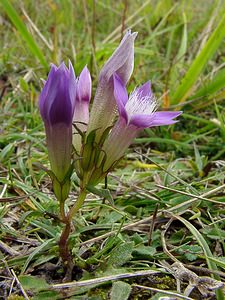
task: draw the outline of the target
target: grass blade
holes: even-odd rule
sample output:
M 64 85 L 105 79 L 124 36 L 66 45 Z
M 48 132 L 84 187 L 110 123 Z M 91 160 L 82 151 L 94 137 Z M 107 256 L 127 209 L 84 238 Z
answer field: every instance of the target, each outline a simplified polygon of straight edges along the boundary
M 187 72 L 181 83 L 178 87 L 175 93 L 171 98 L 172 98 L 172 104 L 175 104 L 184 102 L 187 98 L 191 92 L 196 81 L 198 80 L 199 76 L 206 64 L 211 58 L 217 50 L 225 36 L 225 13 L 224 13 L 219 24 L 206 43 L 199 54 L 193 62 Z
M 185 59 L 184 58 L 184 56 L 187 50 L 187 42 L 188 38 L 187 27 L 187 19 L 185 13 L 183 13 L 184 24 L 183 25 L 183 31 L 180 47 L 178 51 L 178 53 L 176 57 L 176 59 L 177 61 Z
M 225 69 L 221 69 L 216 75 L 211 82 L 206 83 L 205 86 L 204 86 L 197 91 L 190 99 L 195 99 L 200 98 L 206 96 L 210 96 L 217 92 L 225 87 Z
M 36 248 L 29 256 L 23 266 L 22 271 L 21 269 L 21 274 L 23 274 L 26 270 L 29 264 L 36 255 L 42 251 L 47 248 L 48 251 L 52 246 L 53 246 L 55 242 L 54 243 L 54 239 L 50 239 L 45 241 L 42 244 Z
M 3 8 L 10 19 L 19 32 L 24 41 L 26 42 L 29 49 L 32 54 L 39 59 L 40 63 L 46 68 L 48 68 L 48 64 L 42 52 L 36 43 L 32 36 L 28 31 L 25 25 L 14 8 L 8 0 L 2 0 L 1 3 L 3 7 Z
M 204 238 L 196 228 L 188 221 L 180 216 L 174 215 L 172 216 L 174 217 L 180 221 L 188 228 L 195 238 L 199 244 L 202 248 L 205 256 L 208 267 L 211 270 L 217 270 L 217 266 L 215 262 L 211 259 L 214 259 L 214 257 L 205 239 Z M 224 298 L 224 296 L 222 290 L 218 290 L 217 293 L 217 299 L 219 300 L 223 300 Z M 213 278 L 217 280 L 220 280 L 220 277 L 217 275 L 213 275 Z

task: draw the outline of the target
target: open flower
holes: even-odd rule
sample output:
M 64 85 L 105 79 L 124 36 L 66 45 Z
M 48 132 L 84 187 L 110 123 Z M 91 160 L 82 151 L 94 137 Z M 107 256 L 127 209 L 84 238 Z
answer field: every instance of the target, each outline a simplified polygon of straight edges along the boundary
M 72 122 L 74 113 L 76 92 L 76 83 L 74 71 L 71 62 L 68 69 L 63 62 L 59 67 L 52 65 L 48 78 L 41 92 L 39 99 L 39 106 L 41 115 L 44 122 L 46 132 L 48 152 L 52 171 L 59 182 L 62 182 L 67 174 L 71 164 L 72 140 Z
M 87 128 L 87 125 L 89 121 L 89 104 L 91 97 L 91 93 L 92 83 L 90 73 L 86 65 L 80 74 L 80 75 L 77 79 L 77 86 L 75 104 L 75 109 L 73 119 L 74 126 L 73 139 L 73 144 L 77 152 L 80 152 L 81 146 L 81 137 L 80 133 L 76 130 L 76 128 L 81 132 L 85 132 Z
M 119 118 L 118 120 L 112 129 L 103 147 L 103 150 L 106 155 L 106 161 L 104 165 L 104 171 L 106 171 L 117 161 L 123 156 L 124 152 L 141 130 L 145 128 L 173 124 L 177 122 L 176 118 L 183 112 L 175 112 L 169 111 L 157 112 L 155 111 L 158 105 L 157 101 L 151 90 L 150 81 L 137 88 L 128 96 L 126 89 L 119 75 L 115 73 L 113 77 L 114 83 L 114 93 L 118 108 L 119 114 Z
M 99 81 L 96 92 L 91 112 L 90 119 L 88 126 L 88 133 L 96 129 L 97 141 L 98 141 L 105 129 L 111 126 L 116 115 L 116 103 L 114 95 L 113 80 L 113 74 L 116 72 L 120 77 L 123 84 L 126 85 L 132 73 L 134 64 L 134 41 L 137 35 L 137 32 L 132 33 L 129 30 L 125 35 L 120 44 L 106 63 L 103 67 L 100 73 L 99 77 Z

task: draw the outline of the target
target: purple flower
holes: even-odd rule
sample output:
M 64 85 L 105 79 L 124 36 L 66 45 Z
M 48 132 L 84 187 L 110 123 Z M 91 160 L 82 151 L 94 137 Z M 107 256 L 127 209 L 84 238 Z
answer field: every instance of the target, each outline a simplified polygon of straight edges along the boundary
M 39 99 L 39 106 L 41 115 L 44 122 L 46 132 L 48 152 L 52 171 L 60 183 L 63 181 L 70 167 L 71 163 L 72 141 L 72 122 L 74 113 L 76 92 L 76 81 L 74 72 L 71 62 L 68 69 L 63 62 L 59 67 L 52 65 L 48 78 L 41 92 Z
M 140 131 L 145 128 L 173 124 L 177 122 L 176 118 L 183 112 L 174 112 L 170 111 L 160 112 L 156 112 L 158 104 L 156 99 L 151 90 L 150 81 L 137 88 L 128 96 L 126 88 L 118 74 L 114 74 L 113 78 L 114 80 L 114 93 L 118 108 L 119 114 L 119 118 L 115 125 L 111 131 L 108 138 L 104 144 L 103 149 L 107 157 L 104 167 L 104 171 L 108 170 L 115 162 L 121 158 L 127 148 Z
M 73 144 L 78 153 L 79 152 L 81 148 L 81 137 L 79 133 L 78 131 L 77 133 L 76 126 L 80 131 L 84 132 L 86 131 L 88 122 L 89 122 L 89 104 L 91 97 L 91 93 L 92 83 L 90 73 L 87 67 L 86 65 L 80 74 L 79 78 L 77 78 L 77 87 L 75 105 L 75 110 L 73 118 L 73 122 L 75 125 L 73 136 Z
M 99 77 L 99 81 L 91 112 L 90 119 L 88 127 L 88 133 L 96 129 L 97 140 L 99 140 L 101 136 L 105 129 L 112 125 L 114 119 L 116 115 L 116 103 L 114 95 L 113 84 L 113 74 L 116 72 L 120 77 L 124 85 L 126 85 L 132 73 L 134 64 L 134 41 L 138 33 L 132 33 L 129 30 L 125 35 L 120 44 L 106 63 L 103 67 L 100 73 Z

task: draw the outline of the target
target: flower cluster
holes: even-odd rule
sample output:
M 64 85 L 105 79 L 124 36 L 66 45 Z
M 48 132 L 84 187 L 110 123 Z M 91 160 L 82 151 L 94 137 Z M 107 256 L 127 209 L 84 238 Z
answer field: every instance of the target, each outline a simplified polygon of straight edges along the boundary
M 158 104 L 156 99 L 151 90 L 151 84 L 148 82 L 137 88 L 128 96 L 126 86 L 133 71 L 134 61 L 134 41 L 138 33 L 128 31 L 115 51 L 103 67 L 100 73 L 96 93 L 90 111 L 89 107 L 92 86 L 91 77 L 86 65 L 77 79 L 72 66 L 70 62 L 68 69 L 63 62 L 59 67 L 52 65 L 48 78 L 40 95 L 39 103 L 41 115 L 45 125 L 50 164 L 54 191 L 57 197 L 64 201 L 68 195 L 70 176 L 74 168 L 80 179 L 80 186 L 83 190 L 90 184 L 94 185 L 101 181 L 116 164 L 124 154 L 127 148 L 143 128 L 172 124 L 176 122 L 175 118 L 182 112 L 156 112 Z

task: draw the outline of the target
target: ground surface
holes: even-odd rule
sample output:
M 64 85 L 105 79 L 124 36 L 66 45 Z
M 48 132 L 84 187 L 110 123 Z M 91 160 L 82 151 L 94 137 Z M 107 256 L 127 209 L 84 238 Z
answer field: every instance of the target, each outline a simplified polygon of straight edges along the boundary
M 25 1 L 10 1 L 19 17 L 26 25 L 40 51 L 41 56 L 8 7 L 6 1 L 1 2 L 0 31 L 0 86 L 1 90 L 0 165 L 0 298 L 5 299 L 108 299 L 114 300 L 137 299 L 224 299 L 225 259 L 224 229 L 225 225 L 225 185 L 224 181 L 225 161 L 225 91 L 224 52 L 225 20 L 224 1 L 120 1 L 116 4 L 112 1 Z M 123 30 L 128 28 L 139 32 L 135 47 L 135 69 L 129 85 L 129 90 L 150 79 L 156 96 L 161 100 L 161 109 L 182 109 L 184 113 L 174 126 L 146 129 L 135 142 L 116 170 L 108 176 L 107 190 L 103 182 L 88 197 L 84 205 L 74 220 L 74 230 L 69 241 L 76 266 L 73 273 L 73 281 L 66 286 L 62 281 L 65 271 L 59 258 L 57 243 L 63 226 L 57 218 L 59 207 L 53 195 L 49 177 L 36 166 L 39 162 L 48 167 L 44 130 L 38 108 L 38 96 L 42 86 L 40 78 L 46 78 L 50 62 L 59 63 L 70 58 L 78 75 L 86 63 L 91 71 L 95 91 L 99 70 L 118 44 Z M 74 173 L 72 190 L 67 204 L 68 208 L 77 198 L 76 177 Z

